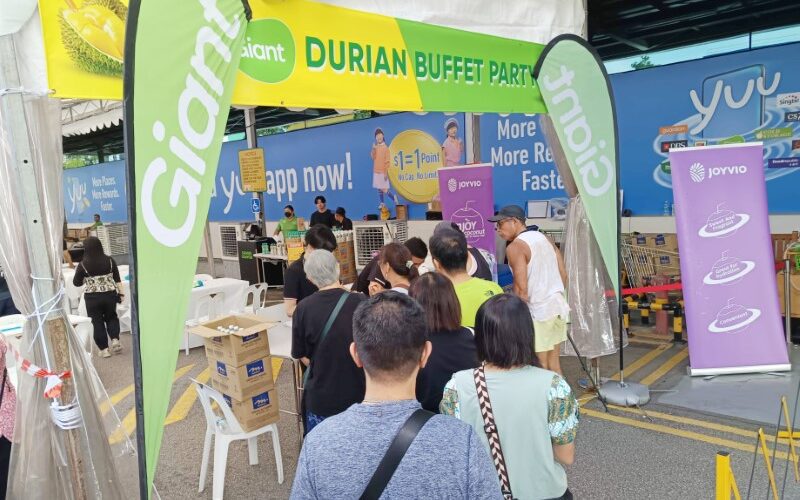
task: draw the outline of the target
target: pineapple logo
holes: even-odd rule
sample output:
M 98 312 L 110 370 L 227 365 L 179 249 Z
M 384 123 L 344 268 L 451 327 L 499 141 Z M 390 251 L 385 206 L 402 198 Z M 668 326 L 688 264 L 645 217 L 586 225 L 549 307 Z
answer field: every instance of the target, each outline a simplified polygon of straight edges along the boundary
M 706 176 L 706 172 L 705 167 L 700 163 L 698 162 L 691 165 L 689 170 L 691 178 L 695 183 L 699 183 L 703 181 Z

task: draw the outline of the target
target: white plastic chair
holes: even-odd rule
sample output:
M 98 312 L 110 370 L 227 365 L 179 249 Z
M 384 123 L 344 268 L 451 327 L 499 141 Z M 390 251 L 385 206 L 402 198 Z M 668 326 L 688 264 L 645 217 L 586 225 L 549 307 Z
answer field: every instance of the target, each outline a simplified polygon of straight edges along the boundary
M 211 275 L 207 274 L 196 274 L 194 277 L 194 281 L 201 281 L 205 283 L 214 279 Z
M 250 465 L 259 465 L 258 457 L 257 440 L 260 435 L 271 431 L 279 485 L 283 484 L 284 476 L 281 450 L 277 425 L 273 423 L 249 432 L 245 432 L 225 400 L 222 394 L 208 386 L 192 379 L 198 394 L 207 422 L 199 481 L 199 492 L 204 492 L 207 475 L 212 435 L 214 439 L 214 458 L 212 482 L 212 500 L 219 500 L 223 499 L 228 450 L 231 442 L 239 440 L 246 440 L 248 444 L 249 460 Z M 212 407 L 212 400 L 216 403 L 222 414 L 216 413 Z
M 227 313 L 224 309 L 225 296 L 225 292 L 215 292 L 215 293 L 202 296 L 195 302 L 193 310 L 190 310 L 189 319 L 185 322 L 184 341 L 184 346 L 185 354 L 188 355 L 191 348 L 204 346 L 204 339 L 189 332 L 188 329 L 205 322 L 210 321 Z
M 251 314 L 256 314 L 258 311 L 266 306 L 267 296 L 267 287 L 263 284 L 253 284 L 248 287 L 246 292 L 244 295 L 243 312 Z

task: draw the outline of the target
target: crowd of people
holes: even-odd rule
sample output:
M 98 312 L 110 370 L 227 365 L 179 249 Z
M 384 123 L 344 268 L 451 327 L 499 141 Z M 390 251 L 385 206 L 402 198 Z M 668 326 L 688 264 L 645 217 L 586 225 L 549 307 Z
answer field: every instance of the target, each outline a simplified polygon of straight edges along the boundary
M 526 229 L 524 213 L 520 207 L 504 207 L 491 220 L 507 242 L 509 262 L 514 278 L 513 292 L 507 294 L 491 278 L 491 269 L 480 251 L 472 252 L 458 226 L 445 222 L 438 225 L 428 244 L 418 238 L 385 245 L 360 275 L 351 292 L 340 284 L 335 235 L 327 225 L 314 225 L 305 235 L 305 255 L 288 268 L 285 281 L 285 305 L 292 318 L 292 355 L 305 365 L 303 409 L 306 434 L 292 491 L 292 498 L 389 497 L 476 498 L 571 498 L 564 466 L 572 463 L 580 410 L 573 393 L 560 372 L 558 345 L 566 339 L 567 305 L 564 292 L 565 270 L 559 251 L 544 234 Z M 433 269 L 425 268 L 429 252 Z

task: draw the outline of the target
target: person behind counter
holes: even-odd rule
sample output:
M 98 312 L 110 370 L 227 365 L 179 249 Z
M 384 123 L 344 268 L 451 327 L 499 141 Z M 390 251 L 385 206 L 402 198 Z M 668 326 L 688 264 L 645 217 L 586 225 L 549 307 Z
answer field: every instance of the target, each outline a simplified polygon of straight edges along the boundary
M 331 229 L 334 226 L 335 220 L 334 214 L 327 208 L 325 196 L 320 195 L 315 198 L 314 202 L 317 208 L 317 210 L 310 216 L 310 226 L 314 226 L 320 224 L 324 225 Z
M 298 231 L 298 219 L 296 216 L 294 209 L 292 205 L 286 205 L 284 208 L 284 217 L 279 220 L 273 235 L 276 236 L 283 233 L 285 238 L 288 232 Z
M 318 287 L 308 280 L 304 267 L 305 256 L 316 250 L 327 250 L 332 253 L 337 247 L 337 242 L 332 230 L 324 225 L 319 224 L 311 227 L 305 234 L 305 250 L 302 256 L 288 267 L 284 273 L 284 303 L 287 315 L 291 317 L 300 301 L 318 291 Z
M 333 228 L 339 230 L 353 230 L 353 225 L 352 220 L 346 217 L 346 210 L 342 207 L 338 207 L 335 212 L 334 216 L 335 220 Z

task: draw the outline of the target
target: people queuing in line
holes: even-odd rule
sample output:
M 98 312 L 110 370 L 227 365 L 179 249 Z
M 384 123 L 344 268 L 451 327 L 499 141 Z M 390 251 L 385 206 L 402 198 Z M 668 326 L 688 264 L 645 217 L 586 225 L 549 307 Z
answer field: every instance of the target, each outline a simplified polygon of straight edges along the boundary
M 312 214 L 309 220 L 310 227 L 320 224 L 324 225 L 330 228 L 334 228 L 335 219 L 334 215 L 329 208 L 328 210 L 326 203 L 327 203 L 325 196 L 319 195 L 315 197 L 314 202 L 316 206 L 316 210 Z
M 461 326 L 473 327 L 476 313 L 481 304 L 494 295 L 503 293 L 502 289 L 494 282 L 472 277 L 467 273 L 468 251 L 467 244 L 464 234 L 451 228 L 442 228 L 433 235 L 430 240 L 430 249 L 435 269 L 452 281 L 461 306 Z
M 293 205 L 286 205 L 284 208 L 284 216 L 279 220 L 276 228 L 272 236 L 277 236 L 282 233 L 286 237 L 289 232 L 298 231 L 298 219 L 295 213 Z
M 288 269 L 284 298 L 293 313 L 292 355 L 305 365 L 303 409 L 306 434 L 292 491 L 292 498 L 356 497 L 379 488 L 377 496 L 480 498 L 571 498 L 564 467 L 573 462 L 579 415 L 578 402 L 559 370 L 557 345 L 565 339 L 568 308 L 564 299 L 564 260 L 546 236 L 526 229 L 524 214 L 519 207 L 505 207 L 489 220 L 496 223 L 497 233 L 509 243 L 508 252 L 514 278 L 514 294 L 505 294 L 495 282 L 475 276 L 491 276 L 491 265 L 479 250 L 470 248 L 463 232 L 449 221 L 438 225 L 427 246 L 420 238 L 385 245 L 360 274 L 350 293 L 340 283 L 335 238 L 328 226 L 316 225 L 307 232 L 305 255 Z M 394 474 L 373 476 L 401 429 L 413 438 Z M 434 271 L 420 275 L 418 271 L 430 250 Z M 498 470 L 492 463 L 500 454 L 506 467 Z M 336 221 L 342 225 L 344 215 L 337 212 Z M 493 426 L 485 419 L 491 413 Z
M 340 284 L 339 277 L 340 270 L 336 257 L 329 251 L 319 249 L 305 256 L 305 270 L 307 278 L 319 289 L 296 306 L 292 322 L 292 357 L 301 360 L 306 367 L 304 385 L 305 429 L 309 432 L 326 418 L 342 412 L 352 405 L 363 400 L 365 387 L 364 372 L 351 361 L 349 350 L 352 341 L 353 313 L 365 296 L 361 294 L 351 293 Z
M 338 230 L 342 230 L 349 231 L 353 230 L 353 225 L 352 220 L 346 217 L 346 210 L 342 207 L 337 207 L 334 214 L 335 221 L 334 222 L 333 228 Z
M 427 340 L 425 313 L 417 302 L 402 293 L 387 291 L 366 299 L 356 310 L 353 321 L 353 342 L 350 347 L 353 362 L 365 370 L 366 392 L 362 401 L 320 423 L 305 439 L 299 459 L 291 495 L 293 499 L 337 498 L 415 498 L 502 499 L 492 463 L 474 430 L 456 419 L 424 412 L 415 398 L 415 383 L 419 369 L 426 365 L 432 346 Z M 386 475 L 375 472 L 401 429 L 411 436 L 411 444 L 398 456 L 396 470 Z
M 410 290 L 410 296 L 418 302 L 425 312 L 427 335 L 433 349 L 425 367 L 420 370 L 417 380 L 416 395 L 424 409 L 438 413 L 440 403 L 445 385 L 457 371 L 478 367 L 478 362 L 473 334 L 470 329 L 461 326 L 461 309 L 452 282 L 441 274 L 433 272 L 423 275 L 414 281 Z
M 570 309 L 565 295 L 566 269 L 563 258 L 553 242 L 541 232 L 527 229 L 525 222 L 525 213 L 520 206 L 510 205 L 502 208 L 495 216 L 488 219 L 496 224 L 498 234 L 509 243 L 506 252 L 513 277 L 513 292 L 527 303 L 537 332 L 535 350 L 542 367 L 560 373 L 560 344 L 567 340 L 567 322 Z
M 83 241 L 84 255 L 75 272 L 73 283 L 77 288 L 85 285 L 84 296 L 87 314 L 92 320 L 94 341 L 98 348 L 100 357 L 107 358 L 122 351 L 122 346 L 120 342 L 120 324 L 116 308 L 123 298 L 120 288 L 121 281 L 117 265 L 114 259 L 105 254 L 100 240 L 95 237 L 88 237 Z M 109 346 L 109 337 L 111 341 Z
M 380 290 L 374 285 L 378 285 L 384 289 L 391 288 L 388 281 L 382 273 L 379 264 L 379 260 L 380 252 L 378 252 L 359 274 L 356 281 L 353 285 L 353 290 L 364 294 L 371 295 L 370 288 Z M 417 237 L 412 237 L 402 244 L 410 251 L 413 265 L 419 274 L 423 274 L 421 267 L 428 255 L 428 248 L 424 241 Z
M 307 279 L 304 267 L 305 263 L 305 257 L 317 250 L 326 250 L 332 253 L 337 247 L 337 241 L 331 229 L 323 224 L 313 225 L 304 235 L 305 248 L 304 252 L 300 258 L 287 267 L 284 273 L 284 287 L 283 296 L 286 314 L 291 317 L 295 309 L 300 302 L 317 291 L 317 286 Z
M 511 496 L 518 498 L 572 499 L 567 486 L 566 473 L 562 465 L 571 465 L 574 459 L 574 445 L 579 419 L 578 404 L 567 382 L 557 373 L 538 367 L 531 340 L 531 332 L 538 336 L 525 302 L 511 293 L 492 297 L 481 306 L 476 316 L 475 339 L 480 368 L 460 371 L 446 384 L 440 407 L 443 414 L 450 415 L 470 424 L 478 433 L 483 444 L 492 453 L 496 463 L 497 450 L 502 455 Z M 487 407 L 492 415 L 493 429 L 499 436 L 499 445 L 491 450 Z
M 390 285 L 390 290 L 402 293 L 407 294 L 412 282 L 418 275 L 417 269 L 414 266 L 411 253 L 406 246 L 398 243 L 390 243 L 382 247 L 378 258 L 379 269 Z M 370 286 L 370 295 L 383 291 L 383 287 L 377 283 Z
M 15 425 L 16 411 L 16 396 L 15 389 L 8 376 L 8 371 L 6 365 L 6 356 L 8 347 L 2 334 L 0 336 L 0 380 L 0 499 L 6 499 L 7 483 L 9 470 L 11 450 Z

